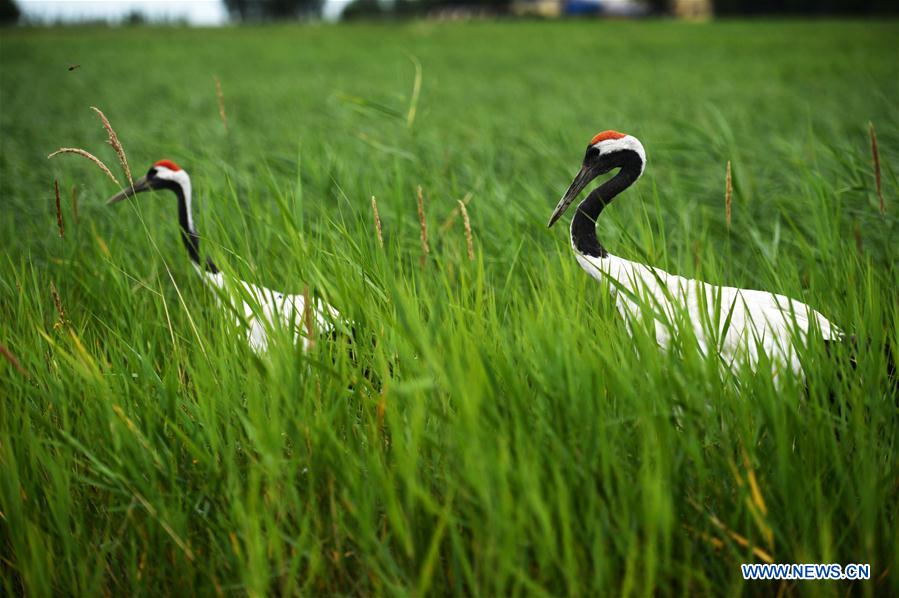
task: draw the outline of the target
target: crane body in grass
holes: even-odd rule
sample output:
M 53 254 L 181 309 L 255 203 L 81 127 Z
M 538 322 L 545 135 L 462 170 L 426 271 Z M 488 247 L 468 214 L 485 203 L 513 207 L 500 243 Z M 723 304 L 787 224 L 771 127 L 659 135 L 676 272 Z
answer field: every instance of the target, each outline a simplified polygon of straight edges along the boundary
M 193 221 L 191 180 L 187 172 L 169 160 L 160 160 L 151 167 L 146 175 L 108 200 L 106 204 L 113 204 L 143 192 L 159 190 L 171 190 L 177 198 L 178 216 L 182 239 L 193 266 L 206 285 L 214 292 L 220 307 L 233 312 L 237 317 L 239 324 L 245 328 L 247 342 L 254 352 L 261 354 L 268 350 L 270 332 L 277 327 L 285 327 L 292 331 L 294 343 L 301 343 L 304 351 L 311 347 L 314 333 L 331 333 L 340 318 L 339 312 L 323 300 L 304 295 L 289 294 L 229 277 L 222 273 L 210 258 L 202 259 L 200 252 L 200 238 Z
M 844 340 L 844 335 L 837 326 L 806 304 L 782 295 L 769 292 L 714 285 L 668 273 L 660 269 L 614 256 L 605 249 L 597 238 L 596 223 L 603 209 L 642 175 L 647 160 L 642 144 L 635 137 L 614 131 L 603 131 L 591 140 L 580 170 L 551 215 L 548 226 L 552 226 L 592 180 L 617 168 L 617 174 L 591 191 L 577 207 L 570 229 L 572 247 L 578 264 L 597 281 L 607 282 L 615 297 L 617 309 L 631 331 L 642 322 L 649 322 L 660 347 L 667 350 L 683 331 L 691 331 L 703 353 L 716 352 L 721 358 L 724 365 L 736 371 L 744 360 L 755 370 L 764 357 L 770 361 L 775 378 L 785 369 L 801 376 L 803 372 L 798 349 L 812 334 L 827 342 Z

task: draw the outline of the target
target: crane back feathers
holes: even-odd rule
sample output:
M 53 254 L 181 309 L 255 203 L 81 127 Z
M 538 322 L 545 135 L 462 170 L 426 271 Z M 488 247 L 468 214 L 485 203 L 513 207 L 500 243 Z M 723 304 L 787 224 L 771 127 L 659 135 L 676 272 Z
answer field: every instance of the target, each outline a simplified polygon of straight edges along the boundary
M 812 333 L 827 341 L 844 340 L 842 331 L 810 306 L 785 296 L 768 292 L 715 285 L 671 274 L 662 270 L 610 255 L 603 258 L 588 256 L 576 252 L 577 261 L 594 279 L 608 281 L 619 312 L 630 330 L 646 316 L 653 320 L 656 341 L 663 350 L 669 348 L 673 337 L 687 329 L 691 331 L 704 355 L 711 351 L 719 355 L 726 366 L 736 369 L 744 358 L 755 369 L 763 354 L 770 358 L 775 379 L 779 370 L 786 368 L 798 376 L 803 374 L 796 344 L 805 342 Z
M 302 295 L 292 295 L 236 279 L 227 278 L 223 273 L 204 271 L 195 264 L 195 268 L 206 284 L 212 289 L 219 304 L 231 307 L 237 319 L 237 325 L 245 328 L 248 343 L 251 349 L 258 354 L 263 354 L 268 350 L 270 333 L 278 327 L 283 327 L 292 332 L 292 337 L 294 344 L 302 341 L 303 351 L 310 349 L 313 340 L 309 336 L 310 331 L 302 332 L 307 314 L 306 298 Z M 341 317 L 337 310 L 320 299 L 312 300 L 311 315 L 315 334 L 329 334 L 334 332 L 334 325 Z

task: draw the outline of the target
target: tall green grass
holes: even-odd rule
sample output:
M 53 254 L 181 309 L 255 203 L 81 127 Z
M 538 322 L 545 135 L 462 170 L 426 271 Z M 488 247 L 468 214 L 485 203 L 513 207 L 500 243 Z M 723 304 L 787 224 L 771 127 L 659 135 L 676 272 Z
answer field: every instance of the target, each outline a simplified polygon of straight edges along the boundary
M 18 30 L 0 32 L 0 232 L 0 340 L 19 365 L 0 359 L 0 567 L 4 592 L 33 594 L 336 594 L 580 595 L 883 594 L 899 591 L 897 450 L 899 418 L 882 345 L 897 342 L 897 92 L 896 23 L 861 22 L 729 22 L 706 25 L 558 22 L 223 29 Z M 778 389 L 768 374 L 721 377 L 716 362 L 689 349 L 661 354 L 646 333 L 630 337 L 611 300 L 573 261 L 564 227 L 546 230 L 546 218 L 579 165 L 589 137 L 607 127 L 638 135 L 650 155 L 645 176 L 602 215 L 599 235 L 613 253 L 715 283 L 777 291 L 808 302 L 859 339 L 854 371 L 843 349 L 832 359 L 814 345 L 804 355 L 808 381 L 786 378 Z M 116 163 L 90 105 L 104 109 L 138 173 L 165 156 L 191 172 L 202 245 L 230 275 L 292 293 L 312 285 L 356 323 L 355 360 L 343 343 L 320 342 L 305 356 L 280 333 L 268 358 L 256 358 L 191 268 L 178 237 L 174 198 L 158 192 L 107 209 L 102 200 L 116 191 L 94 166 L 75 157 L 44 158 L 60 145 L 80 146 Z M 778 562 L 870 562 L 873 580 L 863 582 L 743 582 L 738 564 L 770 558 Z M 888 211 L 878 214 L 867 133 L 868 120 L 877 126 Z M 416 186 L 423 186 L 431 253 L 421 267 Z M 457 201 L 468 193 L 476 259 L 469 262 Z M 725 161 L 732 161 L 735 190 L 731 231 L 724 224 Z M 66 236 L 57 235 L 53 180 L 60 182 Z M 221 78 L 229 131 L 219 119 L 214 76 Z M 377 196 L 385 244 L 377 244 L 370 196 Z M 421 92 L 413 103 L 416 63 L 421 67 Z M 78 219 L 71 212 L 71 188 L 78 190 Z M 50 284 L 57 286 L 64 319 L 55 307 Z

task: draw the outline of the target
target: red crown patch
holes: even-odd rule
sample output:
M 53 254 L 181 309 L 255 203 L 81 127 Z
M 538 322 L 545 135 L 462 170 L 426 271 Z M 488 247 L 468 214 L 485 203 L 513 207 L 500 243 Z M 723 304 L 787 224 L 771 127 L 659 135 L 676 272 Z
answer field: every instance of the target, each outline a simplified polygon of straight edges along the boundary
M 164 167 L 170 170 L 175 171 L 179 171 L 182 169 L 178 165 L 170 160 L 164 159 L 156 162 L 153 166 L 160 167 Z
M 627 136 L 626 135 L 617 131 L 611 130 L 607 130 L 599 133 L 592 138 L 590 145 L 594 145 L 599 142 L 611 139 L 620 139 Z

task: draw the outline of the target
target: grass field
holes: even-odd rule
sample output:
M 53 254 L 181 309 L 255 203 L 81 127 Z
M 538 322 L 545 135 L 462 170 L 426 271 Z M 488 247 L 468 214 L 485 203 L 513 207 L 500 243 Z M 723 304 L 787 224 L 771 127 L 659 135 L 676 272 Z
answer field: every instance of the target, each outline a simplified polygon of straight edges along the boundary
M 98 595 L 224 594 L 689 595 L 719 594 L 880 595 L 899 592 L 899 414 L 882 347 L 897 344 L 899 115 L 898 23 L 820 22 L 682 24 L 605 22 L 498 23 L 275 27 L 214 30 L 146 29 L 9 30 L 0 32 L 0 341 L 8 351 L 0 366 L 0 565 L 3 593 Z M 603 214 L 599 234 L 611 252 L 709 282 L 778 291 L 808 302 L 860 339 L 855 370 L 813 345 L 804 354 L 809 385 L 787 375 L 778 389 L 768 375 L 721 376 L 716 361 L 689 349 L 662 354 L 644 333 L 631 340 L 609 297 L 573 261 L 565 224 L 547 231 L 547 217 L 577 170 L 590 136 L 607 127 L 635 134 L 649 152 L 646 175 Z M 339 344 L 320 342 L 305 356 L 280 335 L 269 358 L 257 359 L 192 270 L 178 236 L 174 197 L 159 192 L 107 209 L 102 201 L 118 189 L 93 165 L 75 156 L 45 159 L 58 146 L 83 147 L 117 164 L 91 105 L 106 111 L 138 175 L 159 158 L 173 158 L 193 175 L 196 217 L 205 248 L 230 274 L 297 294 L 310 284 L 357 323 L 356 360 Z M 739 564 L 765 562 L 871 563 L 867 582 L 743 582 Z M 871 163 L 868 121 L 877 127 L 886 210 L 880 215 Z M 422 266 L 416 186 L 423 187 L 431 251 Z M 457 200 L 468 195 L 475 259 L 469 262 Z M 734 175 L 733 226 L 725 227 L 724 178 L 728 159 Z M 377 196 L 385 247 L 376 242 L 370 196 Z M 58 235 L 53 180 L 59 180 L 65 236 Z M 218 114 L 214 76 L 221 79 L 228 129 Z M 414 102 L 415 64 L 420 64 L 420 93 Z

